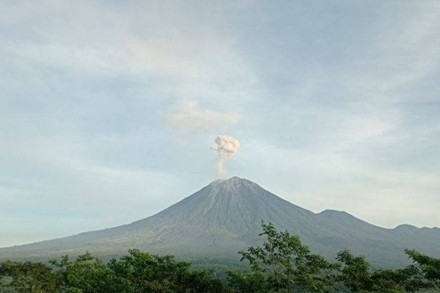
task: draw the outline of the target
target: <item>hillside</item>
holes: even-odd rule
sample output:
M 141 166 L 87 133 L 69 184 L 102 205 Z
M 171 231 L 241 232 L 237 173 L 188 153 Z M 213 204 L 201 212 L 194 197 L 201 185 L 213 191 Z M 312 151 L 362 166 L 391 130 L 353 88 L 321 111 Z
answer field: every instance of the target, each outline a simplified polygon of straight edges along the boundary
M 334 258 L 337 252 L 343 249 L 350 249 L 353 253 L 366 255 L 373 264 L 380 266 L 396 266 L 408 263 L 407 258 L 403 252 L 404 248 L 413 248 L 436 257 L 440 257 L 440 228 L 418 228 L 407 225 L 401 225 L 394 229 L 387 229 L 375 226 L 356 218 L 345 212 L 329 210 L 316 214 L 282 199 L 249 180 L 234 177 L 227 180 L 217 180 L 188 197 L 153 216 L 125 225 L 103 230 L 84 233 L 69 237 L 7 248 L 0 249 L 0 259 L 13 258 L 38 258 L 58 256 L 66 254 L 77 255 L 88 251 L 96 255 L 121 255 L 126 253 L 129 248 L 137 248 L 163 254 L 173 254 L 178 256 L 195 258 L 202 257 L 238 258 L 237 251 L 259 243 L 261 239 L 257 236 L 261 231 L 260 225 L 262 220 L 273 223 L 279 230 L 287 230 L 300 236 L 303 242 L 310 246 L 312 250 L 330 259 Z

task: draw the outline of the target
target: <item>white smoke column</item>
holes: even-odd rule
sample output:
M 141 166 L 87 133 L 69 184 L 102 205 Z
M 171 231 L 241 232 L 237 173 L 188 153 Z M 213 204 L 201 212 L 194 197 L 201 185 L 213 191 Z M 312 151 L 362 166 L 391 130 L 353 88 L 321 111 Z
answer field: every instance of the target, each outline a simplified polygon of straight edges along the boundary
M 239 141 L 233 137 L 226 135 L 220 135 L 215 139 L 215 143 L 210 148 L 218 153 L 217 168 L 217 178 L 225 178 L 226 174 L 224 167 L 224 162 L 229 158 L 236 153 L 240 146 Z

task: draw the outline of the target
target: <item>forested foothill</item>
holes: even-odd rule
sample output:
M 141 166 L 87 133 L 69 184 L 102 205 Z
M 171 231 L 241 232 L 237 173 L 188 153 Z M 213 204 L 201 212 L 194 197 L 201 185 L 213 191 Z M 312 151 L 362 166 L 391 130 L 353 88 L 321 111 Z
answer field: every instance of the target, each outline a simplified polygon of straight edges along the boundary
M 318 254 L 314 254 L 301 242 L 300 238 L 287 232 L 278 232 L 273 225 L 263 223 L 261 236 L 266 236 L 263 246 L 250 247 L 245 251 L 240 251 L 241 260 L 248 265 L 247 270 L 229 269 L 220 275 L 212 271 L 192 269 L 192 263 L 179 261 L 172 256 L 159 256 L 136 250 L 130 250 L 128 255 L 117 259 L 112 259 L 106 262 L 88 253 L 71 260 L 67 255 L 48 263 L 38 262 L 6 261 L 0 264 L 0 293 L 20 293 L 24 292 L 41 293 L 151 293 L 196 293 L 211 292 L 215 293 L 250 292 L 264 293 L 271 292 L 394 292 L 440 292 L 440 260 L 413 250 L 405 251 L 414 264 L 398 269 L 374 269 L 364 257 L 354 255 L 348 250 L 339 252 L 334 263 L 330 262 Z

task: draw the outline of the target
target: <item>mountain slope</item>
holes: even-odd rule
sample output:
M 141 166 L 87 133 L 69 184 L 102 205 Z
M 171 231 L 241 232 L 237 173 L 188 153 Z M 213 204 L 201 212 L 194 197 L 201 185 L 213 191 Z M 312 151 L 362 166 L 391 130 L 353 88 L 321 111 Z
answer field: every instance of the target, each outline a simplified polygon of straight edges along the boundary
M 278 230 L 287 230 L 298 235 L 313 250 L 331 259 L 335 257 L 337 252 L 343 249 L 349 249 L 358 254 L 365 254 L 370 261 L 380 266 L 398 265 L 406 263 L 407 259 L 403 252 L 403 248 L 414 248 L 435 256 L 440 256 L 440 248 L 435 244 L 440 243 L 440 230 L 436 228 L 432 229 L 420 229 L 410 226 L 400 226 L 395 229 L 385 229 L 364 222 L 344 212 L 327 210 L 317 214 L 290 203 L 265 190 L 249 180 L 234 177 L 230 179 L 215 181 L 199 191 L 155 215 L 130 224 L 104 230 L 84 233 L 69 237 L 9 248 L 0 249 L 0 258 L 11 258 L 57 256 L 64 254 L 76 255 L 88 251 L 98 255 L 122 255 L 130 248 L 137 248 L 159 253 L 166 253 L 182 256 L 201 257 L 205 256 L 237 258 L 237 251 L 262 242 L 262 238 L 257 236 L 261 231 L 261 220 L 273 223 Z

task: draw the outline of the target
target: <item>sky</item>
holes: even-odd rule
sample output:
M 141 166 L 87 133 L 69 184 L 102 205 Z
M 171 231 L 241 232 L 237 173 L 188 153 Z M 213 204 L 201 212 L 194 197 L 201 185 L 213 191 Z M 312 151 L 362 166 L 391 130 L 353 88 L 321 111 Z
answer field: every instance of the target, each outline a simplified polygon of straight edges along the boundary
M 317 213 L 326 209 L 343 210 L 375 225 L 390 228 L 405 223 L 421 227 L 440 227 L 440 1 L 201 1 L 54 1 L 22 1 L 2 0 L 0 4 L 0 247 L 49 239 L 126 224 L 154 214 L 197 191 L 216 179 L 216 153 L 209 148 L 220 133 L 232 136 L 240 141 L 240 150 L 225 162 L 226 174 L 249 179 L 290 202 Z

